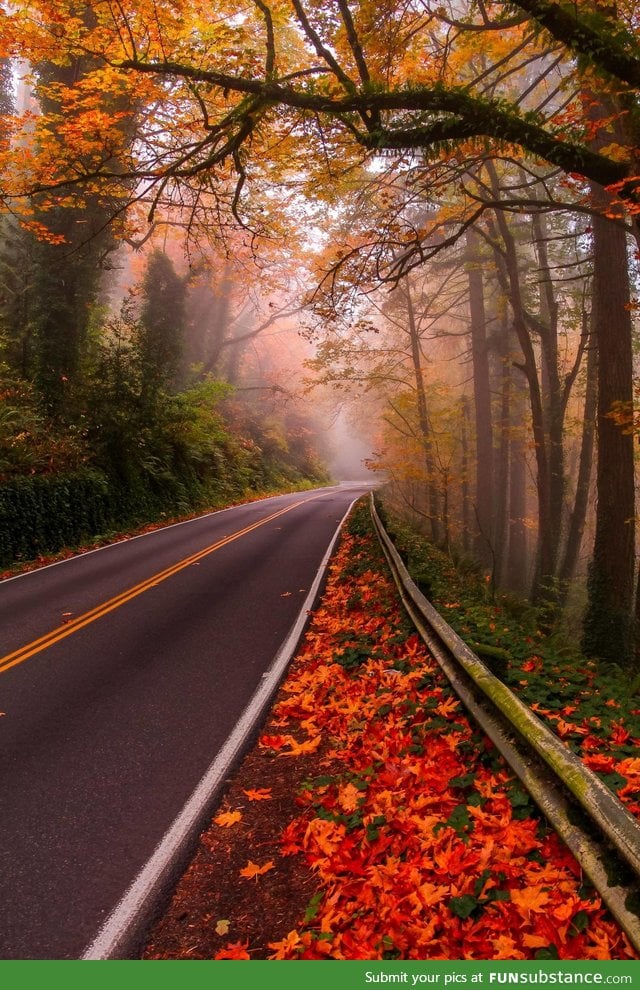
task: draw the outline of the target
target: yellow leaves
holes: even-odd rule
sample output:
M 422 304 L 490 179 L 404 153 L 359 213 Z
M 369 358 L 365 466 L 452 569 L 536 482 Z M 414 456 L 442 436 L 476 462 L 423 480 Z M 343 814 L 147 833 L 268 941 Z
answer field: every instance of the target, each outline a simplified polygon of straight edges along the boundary
M 217 935 L 221 936 L 228 935 L 230 928 L 230 923 L 228 919 L 221 919 L 217 921 L 215 927 L 215 931 Z
M 497 960 L 520 959 L 525 959 L 526 957 L 524 953 L 518 949 L 515 940 L 508 935 L 503 934 L 492 940 L 492 944 L 494 951 L 493 958 Z
M 453 697 L 450 697 L 439 703 L 435 709 L 436 714 L 442 717 L 447 717 L 457 711 L 460 705 L 459 701 Z
M 523 946 L 534 949 L 543 948 L 548 947 L 548 939 L 549 938 L 529 933 L 525 933 L 522 937 Z
M 256 879 L 260 876 L 264 875 L 275 867 L 274 861 L 269 861 L 261 866 L 251 861 L 249 861 L 245 867 L 240 870 L 240 874 L 243 878 L 252 879 Z
M 600 149 L 599 148 L 599 153 L 617 162 L 629 162 L 629 148 L 617 143 L 611 143 Z
M 33 220 L 21 219 L 21 226 L 27 231 L 33 234 L 39 240 L 53 245 L 64 244 L 66 240 L 65 236 L 61 234 L 56 234 L 39 221 Z
M 215 817 L 214 822 L 218 825 L 225 828 L 230 827 L 242 820 L 242 815 L 241 811 L 238 810 L 234 811 L 222 812 Z
M 291 735 L 271 735 L 267 734 L 262 736 L 259 741 L 259 745 L 263 748 L 270 749 L 278 751 L 280 756 L 294 756 L 303 755 L 317 750 L 321 743 L 321 736 L 319 735 L 305 741 L 299 742 Z

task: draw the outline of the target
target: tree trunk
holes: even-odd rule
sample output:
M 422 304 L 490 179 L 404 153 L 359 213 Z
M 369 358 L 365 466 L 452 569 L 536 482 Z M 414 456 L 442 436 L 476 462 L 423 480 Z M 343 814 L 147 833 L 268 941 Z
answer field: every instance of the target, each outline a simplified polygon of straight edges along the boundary
M 538 542 L 536 570 L 532 592 L 533 601 L 540 599 L 546 586 L 555 573 L 557 546 L 552 539 L 549 453 L 546 433 L 541 389 L 535 353 L 528 327 L 520 286 L 520 275 L 515 241 L 503 211 L 497 209 L 494 214 L 504 247 L 504 254 L 496 250 L 497 269 L 505 292 L 508 296 L 513 314 L 513 326 L 523 357 L 520 367 L 524 374 L 528 384 L 536 462 L 536 486 L 538 506 Z M 500 195 L 495 169 L 489 165 L 488 170 L 492 178 L 495 196 Z
M 506 585 L 513 592 L 526 596 L 528 590 L 530 570 L 528 556 L 526 518 L 526 476 L 527 472 L 525 435 L 526 405 L 526 390 L 523 382 L 517 380 L 513 382 L 511 415 L 512 433 L 510 443 L 508 550 L 506 577 Z
M 468 397 L 464 396 L 461 402 L 462 433 L 461 438 L 461 503 L 462 547 L 464 554 L 469 554 L 471 550 L 472 521 L 470 507 L 469 462 L 469 426 L 470 414 Z
M 574 507 L 570 517 L 565 551 L 559 573 L 560 580 L 564 585 L 573 578 L 580 550 L 586 519 L 589 492 L 591 480 L 595 433 L 595 423 L 597 400 L 597 341 L 593 329 L 587 351 L 586 384 L 581 443 Z M 566 595 L 566 590 L 561 594 Z
M 409 284 L 405 282 L 404 293 L 408 318 L 412 362 L 416 392 L 420 437 L 424 455 L 425 468 L 427 477 L 426 484 L 428 500 L 428 510 L 433 540 L 437 543 L 441 542 L 443 530 L 440 518 L 440 498 L 436 481 L 436 469 L 434 456 L 432 432 L 428 414 L 427 400 L 422 367 L 422 358 L 419 335 L 415 317 L 415 312 Z
M 502 586 L 506 563 L 508 540 L 508 500 L 511 448 L 511 399 L 513 383 L 513 372 L 511 361 L 509 341 L 510 333 L 505 318 L 499 347 L 500 369 L 500 416 L 498 428 L 498 446 L 495 477 L 493 542 L 491 548 L 493 556 L 492 579 L 495 586 Z
M 558 304 L 555 298 L 547 247 L 547 230 L 545 217 L 539 213 L 534 213 L 533 220 L 540 277 L 540 319 L 538 328 L 541 336 L 542 360 L 543 403 L 548 449 L 549 471 L 549 539 L 555 549 L 560 546 L 565 495 L 564 439 L 564 414 L 563 391 L 559 371 L 558 340 Z
M 469 298 L 476 438 L 476 465 L 475 510 L 477 525 L 477 533 L 475 541 L 475 553 L 481 565 L 486 568 L 492 566 L 492 548 L 494 540 L 494 454 L 489 359 L 484 298 L 484 282 L 480 264 L 479 235 L 470 227 L 467 237 Z
M 588 584 L 588 603 L 584 626 L 583 648 L 588 655 L 623 664 L 631 663 L 634 655 L 633 612 L 635 545 L 635 514 L 633 437 L 625 434 L 610 416 L 615 403 L 623 402 L 628 409 L 632 401 L 632 325 L 629 307 L 630 300 L 626 235 L 624 229 L 603 216 L 595 215 L 594 220 L 593 328 L 597 338 L 598 358 L 597 428 L 598 436 L 596 533 Z M 608 196 L 600 189 L 599 204 L 605 207 Z

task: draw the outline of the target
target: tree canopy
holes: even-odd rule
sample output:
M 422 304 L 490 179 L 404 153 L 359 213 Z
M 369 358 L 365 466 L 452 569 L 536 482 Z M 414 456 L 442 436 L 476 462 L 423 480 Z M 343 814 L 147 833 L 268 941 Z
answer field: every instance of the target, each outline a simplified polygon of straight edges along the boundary
M 156 217 L 160 205 L 186 209 L 186 221 L 194 226 L 204 214 L 226 224 L 221 205 L 257 233 L 278 213 L 264 193 L 275 178 L 301 182 L 340 177 L 367 158 L 414 152 L 425 166 L 437 158 L 462 171 L 491 151 L 504 156 L 525 153 L 532 161 L 558 168 L 587 195 L 584 180 L 611 187 L 633 213 L 640 202 L 640 169 L 637 159 L 639 58 L 637 43 L 638 20 L 632 3 L 567 5 L 546 0 L 434 4 L 432 0 L 349 3 L 345 0 L 254 0 L 244 7 L 231 2 L 135 2 L 131 0 L 78 6 L 73 0 L 39 0 L 12 5 L 2 25 L 0 55 L 29 61 L 34 83 L 47 97 L 45 112 L 5 118 L 16 137 L 1 153 L 5 202 L 18 211 L 21 195 L 57 191 L 56 199 L 79 189 L 107 196 L 113 216 L 120 216 L 131 201 L 144 205 L 144 212 L 127 216 L 129 235 Z M 77 67 L 68 84 L 38 71 L 46 63 Z

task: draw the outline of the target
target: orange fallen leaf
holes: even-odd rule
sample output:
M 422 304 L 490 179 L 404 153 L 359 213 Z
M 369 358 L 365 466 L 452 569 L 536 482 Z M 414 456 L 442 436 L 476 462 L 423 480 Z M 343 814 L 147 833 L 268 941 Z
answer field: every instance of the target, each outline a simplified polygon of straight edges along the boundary
M 293 739 L 290 744 L 290 749 L 281 753 L 282 756 L 296 756 L 315 751 L 320 746 L 321 740 L 321 735 L 316 736 L 316 737 L 301 743 L 297 743 Z
M 547 938 L 533 934 L 525 933 L 522 937 L 522 942 L 525 947 L 532 948 L 549 948 L 549 942 Z
M 296 930 L 291 930 L 285 938 L 278 942 L 272 942 L 268 943 L 268 947 L 277 951 L 268 958 L 273 960 L 286 959 L 288 953 L 296 950 L 301 944 L 301 937 Z
M 537 888 L 528 888 L 530 889 L 516 890 L 511 890 L 511 900 L 518 908 L 522 912 L 541 912 L 545 910 L 550 898 L 549 892 L 543 889 Z
M 271 788 L 260 788 L 245 790 L 243 792 L 250 801 L 257 801 L 272 799 Z
M 247 951 L 248 947 L 248 941 L 243 942 L 229 943 L 226 947 L 215 954 L 214 959 L 219 960 L 227 959 L 244 960 L 250 959 L 250 955 Z
M 233 811 L 222 812 L 214 818 L 214 822 L 220 826 L 225 827 L 229 827 L 242 820 L 242 813 L 237 810 Z
M 240 875 L 245 878 L 252 879 L 264 874 L 274 868 L 274 864 L 273 861 L 269 861 L 261 866 L 249 860 L 246 867 L 240 870 Z
M 338 795 L 338 802 L 342 810 L 346 812 L 351 812 L 355 810 L 359 801 L 362 797 L 362 792 L 351 783 L 347 783 L 339 788 Z

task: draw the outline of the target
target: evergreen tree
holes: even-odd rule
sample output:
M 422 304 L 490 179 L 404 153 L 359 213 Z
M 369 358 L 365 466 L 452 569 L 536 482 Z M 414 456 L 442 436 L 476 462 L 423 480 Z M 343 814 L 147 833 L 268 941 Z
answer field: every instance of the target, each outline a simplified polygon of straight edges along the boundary
M 155 388 L 175 386 L 182 354 L 185 316 L 186 283 L 177 273 L 171 260 L 163 251 L 156 249 L 150 256 L 142 284 L 142 296 L 143 302 L 140 319 L 139 341 L 144 380 L 148 388 Z

